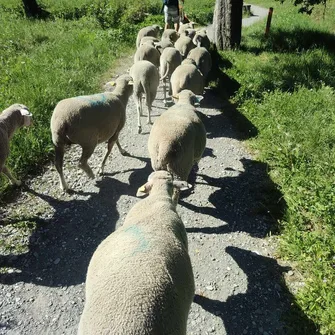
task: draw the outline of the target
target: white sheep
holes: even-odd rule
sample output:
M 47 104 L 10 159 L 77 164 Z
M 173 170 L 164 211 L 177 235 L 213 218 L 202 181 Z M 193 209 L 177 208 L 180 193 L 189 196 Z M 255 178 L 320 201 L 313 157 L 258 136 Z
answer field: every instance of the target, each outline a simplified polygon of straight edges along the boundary
M 141 29 L 140 30 L 138 33 L 136 41 L 136 48 L 138 48 L 140 44 L 141 39 L 145 36 L 152 36 L 158 38 L 161 30 L 163 29 L 158 25 L 151 25 L 153 26 L 148 26 Z
M 130 74 L 133 79 L 134 85 L 134 98 L 136 105 L 138 117 L 138 133 L 142 132 L 141 120 L 141 116 L 143 116 L 142 97 L 143 93 L 145 95 L 146 103 L 148 110 L 148 114 L 147 123 L 151 125 L 151 115 L 152 103 L 155 98 L 157 93 L 157 89 L 159 85 L 159 73 L 157 68 L 151 62 L 144 60 L 134 63 L 130 69 Z
M 186 36 L 184 34 L 180 36 L 180 37 L 176 42 L 174 46 L 181 54 L 184 60 L 192 48 L 195 48 L 196 46 L 192 41 L 192 40 L 190 37 Z
M 204 78 L 204 80 L 206 80 L 209 72 L 210 72 L 212 66 L 212 62 L 211 55 L 207 49 L 203 47 L 196 47 L 190 51 L 187 57 L 194 60 L 198 68 L 202 74 Z
M 134 63 L 135 63 L 142 60 L 146 60 L 150 62 L 158 68 L 159 67 L 160 53 L 155 47 L 147 43 L 144 44 L 139 46 L 139 47 L 136 51 L 134 57 Z
M 178 95 L 178 100 L 177 104 L 171 107 L 157 118 L 151 130 L 148 141 L 148 149 L 152 167 L 155 171 L 162 170 L 167 170 L 176 178 L 187 181 L 193 165 L 200 160 L 204 151 L 206 144 L 206 131 L 202 121 L 199 117 L 194 106 L 199 103 L 200 99 L 191 90 L 183 90 Z M 176 203 L 178 200 L 179 192 L 176 191 L 173 198 Z
M 195 94 L 202 95 L 204 88 L 204 78 L 202 74 L 196 65 L 194 60 L 186 58 L 188 59 L 183 60 L 182 64 L 178 66 L 172 74 L 170 80 L 172 92 L 173 97 L 180 92 L 185 89 L 191 90 Z
M 205 47 L 208 51 L 210 48 L 210 41 L 207 35 L 207 33 L 205 29 L 200 29 L 202 30 L 198 30 L 193 38 L 193 44 L 199 47 Z
M 162 41 L 167 40 L 173 43 L 174 43 L 179 39 L 180 35 L 175 29 L 165 29 L 162 35 L 161 39 Z
M 55 166 L 59 175 L 61 189 L 65 191 L 70 190 L 63 176 L 63 166 L 64 148 L 66 144 L 79 144 L 82 148 L 82 154 L 79 163 L 79 167 L 91 178 L 95 177 L 87 161 L 92 154 L 97 144 L 108 141 L 107 151 L 99 169 L 98 173 L 103 174 L 104 165 L 115 143 L 116 143 L 121 154 L 125 155 L 126 151 L 122 149 L 118 140 L 118 135 L 124 126 L 126 117 L 126 108 L 129 97 L 133 92 L 132 78 L 128 75 L 121 75 L 115 82 L 116 86 L 113 92 L 108 92 L 86 96 L 80 96 L 61 100 L 56 106 L 51 118 L 51 126 L 52 140 L 55 147 Z
M 145 36 L 141 39 L 140 44 L 140 46 L 146 44 L 148 44 L 152 46 L 155 46 L 155 43 L 159 43 L 161 41 L 157 38 L 152 36 Z
M 14 184 L 18 186 L 21 185 L 21 181 L 12 176 L 10 171 L 5 164 L 10 152 L 10 141 L 14 134 L 17 129 L 24 126 L 30 126 L 32 122 L 32 115 L 26 106 L 21 104 L 13 104 L 6 109 L 1 112 L 0 117 L 0 173 L 2 173 L 8 177 L 12 184 Z
M 194 29 L 194 26 L 196 23 L 192 21 L 184 24 L 181 24 L 178 30 L 179 34 L 181 34 L 187 29 Z
M 160 57 L 160 78 L 163 82 L 164 103 L 165 105 L 167 104 L 166 93 L 166 78 L 170 78 L 175 69 L 181 64 L 182 60 L 182 59 L 181 55 L 179 51 L 173 47 L 169 47 L 164 49 Z M 169 95 L 173 94 L 172 93 L 171 85 L 169 79 Z
M 85 306 L 80 319 L 78 335 L 99 335 L 103 334 L 128 335 L 186 335 L 187 320 L 195 289 L 194 279 L 191 262 L 188 252 L 188 245 L 186 231 L 182 221 L 176 211 L 176 207 L 171 198 L 174 187 L 181 188 L 188 187 L 187 183 L 180 181 L 174 181 L 169 173 L 165 171 L 157 171 L 150 175 L 147 183 L 139 189 L 138 195 L 150 193 L 148 197 L 136 203 L 128 213 L 122 226 L 106 238 L 98 247 L 93 255 L 88 268 L 85 291 Z
M 189 29 L 185 29 L 183 33 L 182 32 L 181 36 L 185 35 L 183 36 L 187 36 L 191 38 L 192 39 L 193 39 L 196 33 L 196 30 L 195 29 L 187 28 Z

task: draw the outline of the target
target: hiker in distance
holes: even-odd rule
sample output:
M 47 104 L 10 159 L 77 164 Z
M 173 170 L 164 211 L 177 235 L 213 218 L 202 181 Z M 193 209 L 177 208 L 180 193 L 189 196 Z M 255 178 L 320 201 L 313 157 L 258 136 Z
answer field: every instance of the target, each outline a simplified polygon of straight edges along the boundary
M 178 31 L 179 27 L 180 18 L 179 13 L 179 1 L 177 0 L 163 0 L 163 8 L 165 20 L 165 29 L 169 29 L 170 27 L 170 23 L 172 20 L 174 27 L 175 30 Z M 181 0 L 182 3 L 184 3 L 184 0 Z

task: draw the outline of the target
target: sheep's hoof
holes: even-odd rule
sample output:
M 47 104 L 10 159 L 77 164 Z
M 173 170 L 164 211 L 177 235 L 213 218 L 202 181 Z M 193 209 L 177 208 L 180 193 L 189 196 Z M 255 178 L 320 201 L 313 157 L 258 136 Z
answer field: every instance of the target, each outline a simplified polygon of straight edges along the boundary
M 99 168 L 98 172 L 97 170 L 97 175 L 99 176 L 103 176 L 104 172 L 103 169 Z
M 148 126 L 149 125 L 152 125 L 154 123 L 151 121 L 147 121 Z
M 138 134 L 141 134 L 142 130 L 142 127 L 140 125 L 138 128 Z
M 120 150 L 121 155 L 126 156 L 130 156 L 130 155 L 126 150 L 122 150 L 121 152 Z

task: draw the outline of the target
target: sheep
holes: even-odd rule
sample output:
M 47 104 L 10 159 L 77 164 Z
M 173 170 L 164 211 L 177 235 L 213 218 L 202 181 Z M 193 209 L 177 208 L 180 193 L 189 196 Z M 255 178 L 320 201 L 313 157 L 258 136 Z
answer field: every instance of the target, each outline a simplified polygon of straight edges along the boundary
M 161 40 L 168 40 L 174 43 L 179 39 L 180 35 L 175 29 L 165 29 L 163 33 L 162 34 Z
M 164 39 L 158 42 L 154 42 L 154 45 L 156 49 L 160 52 L 161 55 L 163 51 L 163 50 L 169 47 L 174 47 L 174 45 L 171 41 L 167 39 Z
M 185 35 L 183 36 L 187 36 L 191 38 L 192 39 L 193 39 L 196 33 L 196 30 L 194 29 L 189 28 L 185 30 L 184 31 L 181 35 L 181 36 Z
M 159 74 L 158 70 L 151 62 L 144 60 L 134 63 L 130 69 L 130 75 L 133 79 L 134 83 L 134 98 L 136 105 L 138 116 L 138 133 L 142 133 L 141 118 L 142 114 L 143 116 L 142 99 L 142 94 L 145 94 L 146 102 L 148 110 L 148 114 L 147 123 L 151 125 L 151 113 L 152 103 L 156 96 L 159 83 Z
M 30 126 L 32 123 L 32 115 L 26 106 L 21 104 L 13 104 L 1 112 L 0 117 L 0 174 L 2 173 L 7 176 L 11 183 L 20 187 L 21 181 L 15 178 L 5 164 L 10 152 L 10 141 L 14 134 L 17 129 L 24 126 Z
M 204 78 L 205 81 L 211 69 L 212 65 L 212 61 L 211 56 L 209 52 L 206 48 L 202 47 L 196 47 L 190 51 L 187 57 L 194 60 L 198 68 L 202 74 Z
M 188 54 L 190 50 L 196 47 L 192 41 L 192 40 L 190 37 L 183 35 L 176 41 L 175 46 L 175 48 L 180 52 L 183 58 L 184 60 Z
M 190 90 L 195 94 L 199 94 L 199 95 L 203 94 L 204 86 L 204 79 L 202 74 L 197 67 L 194 60 L 190 59 L 183 60 L 181 65 L 178 66 L 172 74 L 170 80 L 172 92 L 173 97 L 186 88 Z
M 152 36 L 145 36 L 141 39 L 140 44 L 140 46 L 146 44 L 150 44 L 148 45 L 154 46 L 155 43 L 159 43 L 161 41 L 157 38 Z
M 148 149 L 152 167 L 154 171 L 163 170 L 167 170 L 172 174 L 174 178 L 187 181 L 193 165 L 200 160 L 204 151 L 206 144 L 206 130 L 194 107 L 201 100 L 191 90 L 183 90 L 177 95 L 178 99 L 177 104 L 171 107 L 158 118 L 156 120 L 151 130 L 148 141 Z M 179 191 L 175 190 L 173 197 L 174 201 L 178 203 Z
M 210 48 L 210 41 L 208 37 L 205 29 L 200 29 L 202 30 L 197 31 L 194 37 L 193 36 L 193 41 L 194 45 L 198 46 L 199 47 L 205 47 L 208 51 Z
M 64 178 L 63 171 L 63 166 L 64 148 L 66 144 L 79 144 L 82 148 L 82 153 L 78 166 L 87 174 L 90 179 L 95 177 L 87 161 L 92 154 L 97 144 L 107 141 L 107 151 L 99 169 L 98 174 L 102 175 L 105 163 L 115 143 L 116 143 L 121 154 L 126 155 L 126 151 L 122 149 L 118 139 L 119 134 L 124 126 L 126 117 L 126 108 L 129 97 L 133 92 L 132 79 L 129 75 L 121 75 L 115 82 L 116 87 L 113 92 L 108 92 L 86 96 L 80 96 L 61 100 L 56 106 L 53 112 L 50 123 L 53 143 L 55 148 L 55 166 L 60 178 L 60 186 L 62 190 L 69 191 L 69 188 Z
M 163 29 L 158 25 L 151 25 L 153 26 L 148 26 L 141 29 L 140 30 L 138 33 L 136 41 L 136 48 L 138 48 L 140 44 L 141 39 L 145 36 L 152 36 L 157 38 L 158 37 L 160 32 Z
M 134 57 L 134 63 L 135 63 L 142 60 L 147 60 L 157 67 L 158 69 L 159 65 L 160 53 L 154 46 L 147 44 L 142 44 L 136 51 Z
M 181 24 L 178 30 L 179 34 L 182 34 L 185 30 L 191 28 L 189 29 L 194 29 L 194 26 L 196 23 L 192 21 L 184 24 Z
M 163 82 L 164 101 L 165 107 L 167 103 L 166 96 L 166 78 L 168 77 L 170 78 L 175 69 L 181 64 L 182 60 L 182 58 L 180 52 L 176 49 L 172 47 L 171 47 L 164 49 L 161 55 L 160 60 L 160 78 Z M 170 80 L 169 82 L 169 94 L 171 95 L 172 92 L 171 87 Z
M 194 277 L 190 258 L 188 252 L 187 234 L 183 223 L 176 211 L 176 207 L 171 198 L 173 187 L 182 188 L 188 187 L 187 183 L 180 181 L 174 181 L 168 171 L 157 171 L 150 175 L 147 183 L 138 189 L 138 195 L 150 193 L 148 197 L 135 204 L 128 213 L 122 226 L 106 238 L 98 247 L 91 259 L 87 273 L 85 289 L 85 303 L 83 312 L 80 319 L 78 335 L 124 334 L 150 335 L 154 334 L 165 335 L 186 335 L 187 320 L 190 307 L 194 297 L 195 289 Z

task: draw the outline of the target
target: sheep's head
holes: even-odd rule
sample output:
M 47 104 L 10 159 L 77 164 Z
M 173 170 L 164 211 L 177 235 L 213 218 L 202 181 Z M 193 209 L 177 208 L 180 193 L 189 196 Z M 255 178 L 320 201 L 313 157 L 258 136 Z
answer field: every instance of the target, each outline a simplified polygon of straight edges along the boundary
M 200 102 L 203 98 L 204 97 L 200 95 L 196 95 L 190 90 L 182 90 L 180 93 L 172 97 L 180 103 L 185 104 L 185 103 L 190 104 L 194 106 L 200 106 Z
M 174 188 L 176 188 L 182 191 L 191 188 L 191 185 L 189 184 L 185 181 L 177 180 L 173 180 L 173 179 L 172 175 L 167 171 L 161 170 L 160 171 L 156 171 L 152 173 L 149 175 L 147 183 L 146 183 L 139 188 L 136 195 L 139 197 L 146 196 L 144 195 L 149 194 L 155 184 L 165 184 L 169 186 L 169 192 L 172 197 L 173 189 Z

